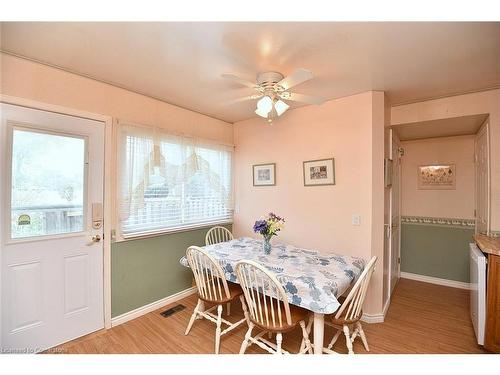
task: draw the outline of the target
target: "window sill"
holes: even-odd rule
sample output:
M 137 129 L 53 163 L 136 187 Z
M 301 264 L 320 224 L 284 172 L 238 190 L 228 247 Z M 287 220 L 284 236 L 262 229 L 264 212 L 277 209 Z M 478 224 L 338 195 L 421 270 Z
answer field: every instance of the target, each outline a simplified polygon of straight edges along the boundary
M 206 228 L 208 228 L 219 225 L 225 225 L 232 224 L 234 220 L 226 220 L 224 221 L 218 221 L 203 223 L 195 224 L 187 226 L 177 227 L 165 229 L 161 229 L 152 231 L 147 231 L 131 234 L 118 236 L 114 241 L 115 243 L 141 239 L 166 235 L 191 231 Z

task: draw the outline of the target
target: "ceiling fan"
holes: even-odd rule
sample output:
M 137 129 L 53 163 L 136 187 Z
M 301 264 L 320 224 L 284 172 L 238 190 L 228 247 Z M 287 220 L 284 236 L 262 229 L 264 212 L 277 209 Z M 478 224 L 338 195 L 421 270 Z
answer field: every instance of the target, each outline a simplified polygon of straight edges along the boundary
M 258 93 L 230 101 L 229 103 L 235 103 L 250 100 L 254 100 L 258 99 L 255 113 L 260 116 L 267 119 L 269 123 L 284 113 L 290 107 L 285 101 L 294 101 L 303 103 L 321 105 L 325 100 L 324 98 L 290 92 L 291 88 L 313 78 L 313 74 L 309 70 L 303 69 L 298 69 L 290 75 L 285 78 L 280 72 L 270 72 L 258 73 L 255 84 L 232 74 L 222 74 L 222 77 L 253 89 Z

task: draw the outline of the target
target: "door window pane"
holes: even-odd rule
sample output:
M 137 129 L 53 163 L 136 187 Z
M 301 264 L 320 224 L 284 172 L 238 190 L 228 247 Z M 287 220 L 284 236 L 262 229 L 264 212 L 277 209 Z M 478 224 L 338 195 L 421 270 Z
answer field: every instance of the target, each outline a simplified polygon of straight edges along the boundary
M 84 216 L 83 212 L 85 173 L 85 140 L 81 138 L 15 129 L 13 130 L 12 163 L 11 214 L 11 237 L 16 238 L 77 232 L 84 231 Z

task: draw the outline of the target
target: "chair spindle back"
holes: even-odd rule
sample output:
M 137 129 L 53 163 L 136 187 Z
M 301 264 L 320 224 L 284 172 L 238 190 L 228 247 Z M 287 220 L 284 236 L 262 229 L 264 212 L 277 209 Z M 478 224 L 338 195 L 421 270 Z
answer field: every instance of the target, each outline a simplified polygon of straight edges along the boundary
M 359 318 L 362 311 L 362 307 L 364 302 L 371 277 L 374 271 L 377 258 L 375 255 L 368 263 L 348 295 L 337 312 L 335 316 L 336 319 L 340 318 L 343 312 L 346 311 L 344 319 L 348 320 L 354 320 Z
M 236 263 L 236 273 L 240 284 L 243 289 L 251 320 L 266 328 L 275 329 L 281 328 L 285 325 L 291 325 L 292 323 L 289 305 L 285 290 L 277 278 L 264 267 L 255 262 L 246 260 Z
M 210 229 L 207 233 L 205 239 L 205 243 L 207 246 L 223 242 L 226 242 L 231 240 L 234 238 L 232 233 L 227 228 L 219 226 L 215 226 Z
M 216 302 L 230 298 L 230 294 L 227 282 L 222 268 L 217 261 L 210 256 L 206 251 L 199 247 L 195 246 L 190 246 L 186 252 L 186 258 L 193 273 L 200 298 L 207 301 Z

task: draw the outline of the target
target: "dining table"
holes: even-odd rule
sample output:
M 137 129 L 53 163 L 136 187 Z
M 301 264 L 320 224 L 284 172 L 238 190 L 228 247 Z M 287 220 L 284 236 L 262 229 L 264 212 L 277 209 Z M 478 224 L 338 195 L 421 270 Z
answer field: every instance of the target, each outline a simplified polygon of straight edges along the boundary
M 295 246 L 290 244 L 278 243 L 272 244 L 271 251 L 263 251 L 263 240 L 246 237 L 241 237 L 232 240 L 202 247 L 221 265 L 227 281 L 238 283 L 235 268 L 236 263 L 242 260 L 251 260 L 261 264 L 274 274 L 283 286 L 290 304 L 302 307 L 314 313 L 313 332 L 314 354 L 322 354 L 324 335 L 324 319 L 326 315 L 336 312 L 340 305 L 338 298 L 344 294 L 357 279 L 362 272 L 366 264 L 363 258 L 333 253 L 324 253 Z M 180 258 L 180 263 L 184 266 L 189 267 L 186 257 Z

